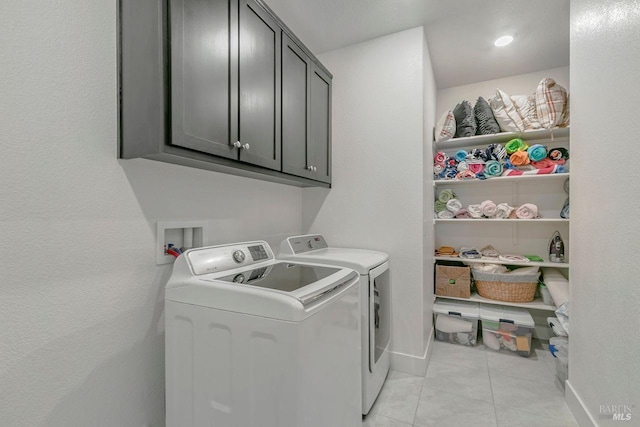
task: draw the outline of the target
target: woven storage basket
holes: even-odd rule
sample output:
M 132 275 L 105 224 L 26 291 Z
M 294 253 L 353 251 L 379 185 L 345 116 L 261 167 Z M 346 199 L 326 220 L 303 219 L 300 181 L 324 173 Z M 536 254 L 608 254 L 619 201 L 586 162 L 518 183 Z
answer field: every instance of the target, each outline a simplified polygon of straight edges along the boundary
M 529 302 L 533 301 L 538 283 L 539 272 L 534 274 L 521 275 L 511 274 L 497 274 L 481 272 L 473 270 L 472 271 L 478 293 L 483 297 L 495 300 L 507 302 Z
M 471 286 L 470 273 L 470 267 L 459 266 L 436 265 L 435 293 L 439 296 L 446 296 L 462 298 L 470 298 L 470 290 Z

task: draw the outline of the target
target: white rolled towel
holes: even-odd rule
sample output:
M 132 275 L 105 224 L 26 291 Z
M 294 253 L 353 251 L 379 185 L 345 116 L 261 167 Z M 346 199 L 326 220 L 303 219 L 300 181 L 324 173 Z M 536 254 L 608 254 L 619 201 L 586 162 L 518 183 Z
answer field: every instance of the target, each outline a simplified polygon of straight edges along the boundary
M 514 209 L 514 208 L 505 203 L 501 203 L 496 206 L 496 213 L 495 217 L 499 219 L 504 219 L 508 218 L 511 213 Z
M 467 162 L 465 161 L 461 161 L 457 166 L 457 171 L 460 172 L 466 171 L 469 170 L 469 167 Z
M 527 203 L 520 206 L 516 211 L 516 216 L 520 219 L 533 219 L 538 217 L 538 209 L 536 205 L 531 203 Z
M 480 206 L 482 211 L 482 213 L 485 217 L 492 218 L 496 216 L 497 209 L 496 205 L 493 201 L 489 200 L 487 200 L 482 202 Z
M 438 211 L 437 215 L 439 219 L 453 219 L 454 217 L 454 213 L 448 210 L 444 210 L 439 212 Z
M 454 213 L 462 209 L 462 205 L 460 201 L 459 200 L 454 198 L 454 199 L 449 200 L 446 204 L 447 209 L 452 212 Z
M 469 205 L 467 209 L 467 213 L 473 218 L 482 218 L 482 212 L 481 205 L 477 204 L 473 204 L 475 205 Z

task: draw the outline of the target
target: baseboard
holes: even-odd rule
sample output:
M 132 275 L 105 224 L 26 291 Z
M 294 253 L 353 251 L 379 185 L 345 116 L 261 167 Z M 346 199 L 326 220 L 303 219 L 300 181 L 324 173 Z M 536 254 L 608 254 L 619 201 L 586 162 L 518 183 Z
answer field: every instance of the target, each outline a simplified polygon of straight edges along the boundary
M 577 423 L 581 427 L 598 427 L 598 423 L 586 407 L 583 401 L 572 386 L 568 379 L 565 384 L 565 397 L 567 404 L 573 415 Z
M 429 339 L 426 344 L 424 352 L 422 356 L 417 356 L 391 351 L 390 354 L 390 369 L 418 376 L 425 376 L 431 355 L 433 338 L 433 328 L 429 335 Z

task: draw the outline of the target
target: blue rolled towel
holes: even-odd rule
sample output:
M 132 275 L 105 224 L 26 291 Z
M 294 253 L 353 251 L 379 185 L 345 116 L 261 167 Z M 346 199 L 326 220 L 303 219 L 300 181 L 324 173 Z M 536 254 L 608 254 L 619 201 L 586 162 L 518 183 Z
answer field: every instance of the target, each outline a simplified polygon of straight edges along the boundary
M 547 154 L 547 152 L 546 147 L 540 144 L 536 144 L 528 148 L 527 152 L 529 157 L 531 161 L 540 161 L 545 158 L 546 158 Z
M 455 155 L 456 160 L 459 162 L 460 162 L 464 161 L 467 157 L 468 154 L 467 151 L 463 150 L 458 150 Z

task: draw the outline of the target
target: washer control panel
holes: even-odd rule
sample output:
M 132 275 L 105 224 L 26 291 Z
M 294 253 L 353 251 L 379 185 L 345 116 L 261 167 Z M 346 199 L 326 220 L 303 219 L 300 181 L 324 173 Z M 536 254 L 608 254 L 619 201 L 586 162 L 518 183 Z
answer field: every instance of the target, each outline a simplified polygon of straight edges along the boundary
M 200 275 L 233 269 L 242 266 L 248 266 L 256 263 L 274 259 L 273 252 L 267 243 L 263 241 L 250 242 L 193 249 L 186 252 L 187 258 L 192 270 L 195 275 Z
M 327 248 L 328 246 L 323 236 L 321 235 L 308 235 L 306 236 L 301 236 L 289 238 L 288 241 L 294 254 L 298 254 L 314 250 Z

